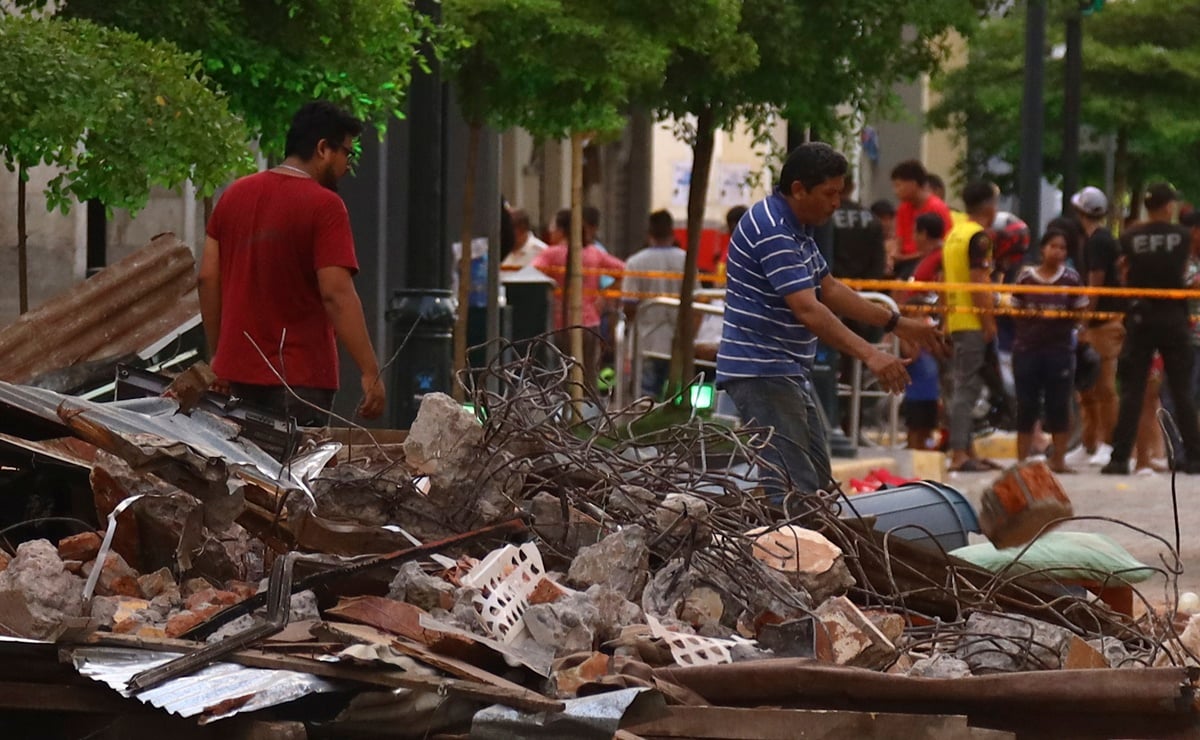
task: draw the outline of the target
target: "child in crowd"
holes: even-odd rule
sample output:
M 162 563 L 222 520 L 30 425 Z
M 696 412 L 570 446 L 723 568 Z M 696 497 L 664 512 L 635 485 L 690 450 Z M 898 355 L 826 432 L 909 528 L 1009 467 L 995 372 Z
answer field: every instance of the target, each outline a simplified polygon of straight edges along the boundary
M 1071 414 L 1070 400 L 1074 391 L 1075 335 L 1078 321 L 1073 318 L 1038 315 L 1016 317 L 1013 360 L 1017 402 L 1018 455 L 1022 460 L 1030 456 L 1034 429 L 1040 418 L 1043 422 L 1043 429 L 1052 436 L 1053 448 L 1049 466 L 1056 473 L 1071 473 L 1064 460 L 1069 440 Z M 1066 265 L 1068 254 L 1068 235 L 1061 231 L 1046 231 L 1040 242 L 1041 262 L 1022 269 L 1015 282 L 1019 285 L 1077 287 L 1083 285 L 1079 273 Z M 1084 309 L 1088 304 L 1088 297 L 1077 293 L 1013 293 L 1013 308 L 1052 312 Z
M 932 438 L 939 425 L 939 368 L 937 359 L 929 353 L 901 339 L 900 345 L 901 355 L 912 360 L 908 368 L 911 381 L 906 389 L 901 409 L 907 429 L 907 448 L 917 450 L 928 450 L 937 444 Z

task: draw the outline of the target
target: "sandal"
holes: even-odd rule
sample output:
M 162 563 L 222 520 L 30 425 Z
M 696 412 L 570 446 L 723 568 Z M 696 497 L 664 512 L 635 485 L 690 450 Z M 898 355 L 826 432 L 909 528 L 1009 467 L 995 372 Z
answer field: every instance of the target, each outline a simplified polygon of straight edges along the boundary
M 1064 465 L 1060 467 L 1050 466 L 1051 471 L 1056 474 L 1077 474 L 1077 470 L 1068 466 Z
M 984 461 L 972 458 L 969 458 L 957 467 L 948 468 L 950 472 L 962 472 L 971 473 L 988 472 L 997 468 L 988 466 Z

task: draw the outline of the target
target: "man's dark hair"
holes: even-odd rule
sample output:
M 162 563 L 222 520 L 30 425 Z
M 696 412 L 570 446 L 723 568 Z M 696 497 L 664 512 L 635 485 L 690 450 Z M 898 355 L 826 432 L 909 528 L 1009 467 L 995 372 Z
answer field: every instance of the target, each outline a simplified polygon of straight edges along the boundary
M 916 233 L 922 233 L 931 239 L 942 239 L 945 234 L 945 224 L 941 217 L 935 213 L 924 213 L 916 218 L 914 228 Z
M 939 175 L 931 173 L 928 173 L 926 179 L 926 184 L 931 191 L 939 191 L 944 194 L 946 189 L 944 180 Z
M 996 198 L 995 186 L 989 181 L 980 180 L 969 183 L 963 190 L 962 198 L 968 214 L 973 215 L 977 214 L 981 208 Z
M 878 219 L 885 218 L 895 218 L 896 210 L 893 204 L 889 201 L 885 199 L 881 199 L 872 203 L 869 209 L 872 214 Z
M 920 186 L 926 185 L 928 181 L 928 174 L 922 163 L 916 160 L 906 160 L 896 165 L 891 172 L 891 180 L 898 180 L 915 182 Z
M 286 138 L 285 149 L 285 156 L 296 156 L 303 160 L 308 160 L 312 158 L 320 141 L 324 140 L 335 146 L 343 146 L 346 136 L 356 138 L 362 134 L 363 123 L 346 111 L 325 100 L 318 100 L 303 105 L 294 115 Z
M 522 229 L 526 231 L 530 231 L 530 222 L 528 214 L 523 208 L 514 208 L 509 213 L 513 229 Z
M 848 162 L 846 158 L 827 144 L 820 142 L 809 142 L 796 147 L 788 156 L 781 171 L 778 187 L 784 195 L 790 195 L 793 183 L 799 181 L 806 190 L 811 190 L 830 179 L 844 176 L 848 170 Z
M 649 234 L 651 238 L 655 243 L 660 245 L 668 243 L 674 238 L 674 219 L 668 210 L 659 210 L 650 214 L 649 219 Z
M 1150 185 L 1147 189 L 1144 200 L 1144 205 L 1148 211 L 1153 211 L 1158 210 L 1166 206 L 1172 202 L 1178 200 L 1178 194 L 1172 186 L 1165 182 L 1161 182 Z
M 589 227 L 598 228 L 600 224 L 600 212 L 598 208 L 593 206 L 585 206 L 583 209 L 583 221 L 584 225 Z
M 742 205 L 732 207 L 728 210 L 725 216 L 725 220 L 728 232 L 732 233 L 736 228 L 741 219 L 748 210 L 746 206 Z
M 555 215 L 554 221 L 556 228 L 560 231 L 569 239 L 570 235 L 572 218 L 572 212 L 570 208 L 565 208 L 558 211 Z

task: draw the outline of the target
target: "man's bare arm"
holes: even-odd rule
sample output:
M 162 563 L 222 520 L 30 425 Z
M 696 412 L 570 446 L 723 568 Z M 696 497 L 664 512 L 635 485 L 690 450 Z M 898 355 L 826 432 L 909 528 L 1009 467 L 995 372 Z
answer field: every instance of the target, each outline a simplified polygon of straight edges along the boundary
M 890 392 L 902 392 L 910 380 L 906 368 L 907 362 L 881 351 L 853 332 L 823 303 L 817 299 L 815 290 L 808 289 L 785 295 L 785 300 L 795 316 L 823 342 L 840 351 L 860 359 L 877 378 L 884 389 Z
M 1087 274 L 1087 282 L 1090 287 L 1103 287 L 1105 284 L 1105 271 L 1101 270 L 1089 270 Z M 1100 296 L 1094 294 L 1089 296 L 1089 302 L 1087 310 L 1092 311 L 1096 310 Z
M 220 268 L 219 257 L 219 243 L 211 237 L 206 237 L 198 273 L 197 286 L 202 319 L 210 360 L 215 356 L 220 332 L 222 309 Z
M 996 336 L 997 330 L 995 315 L 995 293 L 989 290 L 972 292 L 972 301 L 974 306 L 982 311 L 979 314 L 985 340 L 989 341 Z M 986 268 L 971 268 L 969 274 L 971 283 L 990 285 L 992 281 L 990 270 Z
M 886 326 L 892 317 L 892 310 L 880 303 L 869 301 L 832 276 L 826 276 L 822 281 L 822 300 L 833 312 L 842 317 L 882 328 Z M 948 356 L 949 352 L 943 335 L 927 322 L 901 317 L 893 330 L 901 338 L 940 357 Z
M 318 284 L 323 303 L 338 338 L 345 346 L 358 368 L 362 377 L 363 401 L 359 408 L 359 413 L 366 418 L 373 418 L 382 412 L 385 399 L 378 361 L 367 330 L 361 302 L 355 289 L 350 271 L 343 267 L 327 267 L 317 270 Z

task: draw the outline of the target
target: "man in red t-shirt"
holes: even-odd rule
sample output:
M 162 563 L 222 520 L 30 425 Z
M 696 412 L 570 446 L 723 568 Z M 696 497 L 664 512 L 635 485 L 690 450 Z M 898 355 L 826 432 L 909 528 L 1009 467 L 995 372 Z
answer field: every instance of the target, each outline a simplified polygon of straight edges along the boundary
M 953 226 L 950 210 L 943 200 L 931 192 L 928 187 L 928 174 L 922 164 L 915 160 L 908 160 L 896 165 L 891 174 L 893 189 L 899 203 L 895 220 L 895 231 L 898 242 L 898 251 L 893 257 L 895 275 L 899 279 L 908 279 L 922 256 L 915 242 L 915 223 L 918 216 L 927 213 L 935 213 L 942 219 L 947 235 Z
M 362 399 L 357 412 L 365 418 L 375 418 L 383 411 L 386 394 L 353 279 L 358 268 L 347 210 L 336 190 L 338 180 L 347 173 L 355 139 L 363 131 L 361 122 L 330 103 L 321 101 L 306 104 L 295 114 L 287 136 L 284 161 L 278 167 L 236 180 L 222 195 L 209 221 L 198 281 L 202 317 L 214 371 L 235 397 L 297 419 L 302 426 L 326 424 L 339 378 L 336 338 L 341 340 L 361 372 Z

